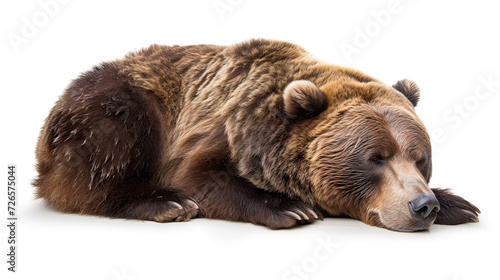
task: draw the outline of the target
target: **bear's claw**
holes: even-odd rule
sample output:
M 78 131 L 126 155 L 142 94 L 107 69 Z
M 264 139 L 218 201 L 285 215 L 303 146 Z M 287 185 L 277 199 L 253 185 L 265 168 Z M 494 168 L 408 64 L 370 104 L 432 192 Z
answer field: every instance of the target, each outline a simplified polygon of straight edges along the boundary
M 469 222 L 479 222 L 478 214 L 476 213 L 480 213 L 479 208 L 477 211 L 479 212 L 475 213 L 474 213 L 467 210 L 463 210 L 467 215 L 469 218 Z
M 302 220 L 301 216 L 294 212 L 290 211 L 284 211 L 284 214 L 293 218 L 297 220 Z
M 199 205 L 192 199 L 189 198 L 178 201 L 168 201 L 164 210 L 159 214 L 152 219 L 157 222 L 169 222 L 174 221 L 179 222 L 184 221 L 188 221 L 192 218 L 197 216 L 199 209 Z
M 289 228 L 298 225 L 309 224 L 317 220 L 323 219 L 321 214 L 303 202 L 287 198 L 280 195 L 267 195 L 265 202 L 261 207 L 259 213 L 264 214 L 256 216 L 260 219 L 255 219 L 250 222 L 257 224 L 261 224 L 273 229 Z
M 303 209 L 295 208 L 292 210 L 288 210 L 283 212 L 285 215 L 295 219 L 296 220 L 300 222 L 305 223 L 311 222 L 315 220 L 322 219 L 314 210 L 308 207 L 303 207 Z

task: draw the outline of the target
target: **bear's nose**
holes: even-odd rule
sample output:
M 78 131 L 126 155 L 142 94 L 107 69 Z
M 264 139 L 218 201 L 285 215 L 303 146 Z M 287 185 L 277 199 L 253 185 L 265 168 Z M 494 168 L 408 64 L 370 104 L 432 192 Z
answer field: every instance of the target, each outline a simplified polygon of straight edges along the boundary
M 436 197 L 433 195 L 424 194 L 418 196 L 413 200 L 409 202 L 409 207 L 412 217 L 416 220 L 420 222 L 431 222 L 437 215 L 440 209 L 440 205 Z

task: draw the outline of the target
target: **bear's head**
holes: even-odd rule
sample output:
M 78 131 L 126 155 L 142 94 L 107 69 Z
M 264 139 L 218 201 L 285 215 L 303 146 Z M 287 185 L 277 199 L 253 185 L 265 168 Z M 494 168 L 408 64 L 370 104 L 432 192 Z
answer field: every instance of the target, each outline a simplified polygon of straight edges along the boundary
M 431 145 L 429 136 L 423 124 L 417 116 L 414 109 L 419 100 L 419 88 L 413 81 L 403 80 L 390 87 L 376 81 L 362 82 L 351 78 L 324 84 L 319 87 L 310 81 L 300 80 L 292 82 L 285 88 L 283 97 L 285 114 L 296 124 L 295 129 L 308 132 L 301 135 L 303 147 L 303 157 L 308 166 L 307 174 L 315 204 L 331 215 L 336 216 L 346 215 L 372 225 L 400 231 L 413 231 L 425 229 L 432 225 L 440 208 L 439 203 L 428 185 L 431 174 Z

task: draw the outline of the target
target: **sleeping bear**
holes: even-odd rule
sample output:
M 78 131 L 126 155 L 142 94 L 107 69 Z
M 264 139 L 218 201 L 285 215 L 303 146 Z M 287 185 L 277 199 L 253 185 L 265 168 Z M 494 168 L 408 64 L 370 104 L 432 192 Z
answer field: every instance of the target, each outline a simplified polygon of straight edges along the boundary
M 418 86 L 410 80 L 401 80 L 391 87 L 358 71 L 325 63 L 317 59 L 300 47 L 287 42 L 259 39 L 228 46 L 205 45 L 177 46 L 154 45 L 111 62 L 106 62 L 81 75 L 71 83 L 52 109 L 42 128 L 36 150 L 38 176 L 34 180 L 37 198 L 43 198 L 47 204 L 63 212 L 162 222 L 185 221 L 198 217 L 255 223 L 274 229 L 287 228 L 332 216 L 348 216 L 370 225 L 400 231 L 417 231 L 427 229 L 433 224 L 458 224 L 478 221 L 478 208 L 446 189 L 430 189 L 428 183 L 431 177 L 431 143 L 426 129 L 414 110 L 420 95 Z

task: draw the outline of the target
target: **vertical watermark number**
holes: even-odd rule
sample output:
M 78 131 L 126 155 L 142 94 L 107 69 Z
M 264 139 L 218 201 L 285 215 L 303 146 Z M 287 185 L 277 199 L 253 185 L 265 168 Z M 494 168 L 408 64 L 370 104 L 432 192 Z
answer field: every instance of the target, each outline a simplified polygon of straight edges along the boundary
M 7 247 L 7 269 L 12 272 L 16 272 L 17 266 L 17 225 L 17 217 L 16 213 L 17 201 L 17 174 L 16 165 L 8 165 L 7 184 L 7 226 L 8 230 Z

